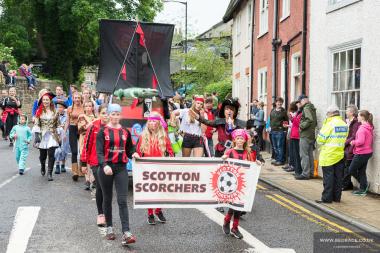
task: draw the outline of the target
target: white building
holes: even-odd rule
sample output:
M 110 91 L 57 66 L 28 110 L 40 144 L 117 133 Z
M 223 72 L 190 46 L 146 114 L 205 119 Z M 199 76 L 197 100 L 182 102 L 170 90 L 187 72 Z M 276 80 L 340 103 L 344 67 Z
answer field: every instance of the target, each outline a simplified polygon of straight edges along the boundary
M 233 76 L 232 93 L 233 97 L 238 97 L 241 105 L 239 116 L 242 119 L 247 120 L 249 116 L 249 104 L 251 100 L 251 93 L 252 83 L 251 79 L 252 39 L 252 14 L 253 0 L 232 0 L 229 5 L 223 20 L 227 22 L 233 19 L 232 28 L 232 44 Z
M 373 113 L 376 134 L 374 156 L 370 159 L 367 169 L 368 180 L 372 192 L 380 193 L 380 113 L 379 109 L 380 105 L 380 52 L 378 48 L 380 41 L 380 1 L 376 0 L 311 0 L 310 49 L 310 97 L 312 102 L 316 106 L 320 123 L 325 117 L 326 108 L 333 103 L 339 106 L 343 114 L 347 105 L 355 104 L 361 109 L 366 109 Z

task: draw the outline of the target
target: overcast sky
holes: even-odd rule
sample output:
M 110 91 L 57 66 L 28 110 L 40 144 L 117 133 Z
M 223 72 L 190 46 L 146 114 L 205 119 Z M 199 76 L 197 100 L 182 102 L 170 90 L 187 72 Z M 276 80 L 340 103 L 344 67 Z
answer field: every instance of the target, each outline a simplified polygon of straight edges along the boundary
M 188 4 L 188 30 L 189 35 L 197 35 L 207 30 L 215 24 L 221 21 L 224 14 L 230 1 L 231 0 L 187 0 Z M 177 3 L 164 3 L 164 10 L 158 14 L 155 20 L 156 22 L 177 24 L 178 25 L 182 25 L 183 29 L 185 26 L 185 5 Z

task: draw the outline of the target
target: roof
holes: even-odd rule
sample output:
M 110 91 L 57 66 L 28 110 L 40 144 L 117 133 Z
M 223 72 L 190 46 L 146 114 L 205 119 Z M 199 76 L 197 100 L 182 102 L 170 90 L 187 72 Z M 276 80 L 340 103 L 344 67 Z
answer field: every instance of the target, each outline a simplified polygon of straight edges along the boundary
M 214 25 L 210 28 L 201 34 L 196 37 L 197 38 L 199 38 L 206 34 L 210 31 L 220 26 L 225 23 L 227 22 L 221 21 L 219 22 L 218 23 Z
M 226 23 L 233 18 L 233 15 L 236 10 L 240 5 L 243 1 L 244 0 L 230 0 L 230 2 L 228 6 L 224 16 L 223 17 L 223 21 Z

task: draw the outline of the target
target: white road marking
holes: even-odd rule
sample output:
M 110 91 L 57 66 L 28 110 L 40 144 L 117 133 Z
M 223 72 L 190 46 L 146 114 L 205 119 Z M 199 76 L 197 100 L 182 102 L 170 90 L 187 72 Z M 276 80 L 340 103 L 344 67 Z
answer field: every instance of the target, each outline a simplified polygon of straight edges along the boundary
M 1 183 L 0 185 L 0 189 L 6 185 L 11 182 L 18 177 L 22 175 L 17 174 L 15 175 Z M 30 168 L 26 168 L 24 172 L 24 173 L 28 171 L 29 169 L 30 171 Z
M 277 248 L 270 248 L 251 234 L 239 225 L 239 229 L 243 236 L 243 240 L 249 245 L 254 248 L 252 248 L 248 249 L 248 252 L 257 253 L 295 253 L 295 249 Z M 216 223 L 221 226 L 223 226 L 224 215 L 222 214 L 218 211 L 212 208 L 199 208 L 198 210 L 200 211 L 207 217 Z
M 28 206 L 30 207 L 19 207 L 17 211 L 10 236 L 8 245 L 6 253 L 24 253 L 27 247 L 29 239 L 31 235 L 39 214 L 40 207 Z

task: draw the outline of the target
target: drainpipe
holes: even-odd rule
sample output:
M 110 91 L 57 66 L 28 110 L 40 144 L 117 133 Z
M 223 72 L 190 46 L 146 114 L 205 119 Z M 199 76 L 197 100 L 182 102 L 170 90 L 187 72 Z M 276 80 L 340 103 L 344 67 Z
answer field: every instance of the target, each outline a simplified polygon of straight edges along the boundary
M 277 49 L 280 44 L 281 44 L 281 40 L 278 37 L 278 0 L 274 0 L 274 12 L 273 27 L 272 48 L 272 103 L 275 101 L 277 92 Z
M 254 23 L 255 17 L 255 6 L 256 0 L 252 0 L 252 12 L 251 19 L 252 17 L 251 24 L 252 28 L 251 37 L 251 54 L 250 61 L 251 59 L 250 73 L 251 73 L 250 78 L 251 92 L 249 104 L 250 103 L 252 102 L 253 92 L 254 73 L 254 43 L 255 35 L 254 37 L 255 25 L 254 27 L 255 21 Z M 250 105 L 249 107 L 248 106 L 250 112 Z
M 289 73 L 289 65 L 288 67 L 289 62 L 289 58 L 290 46 L 289 41 L 286 45 L 282 46 L 282 51 L 285 52 L 285 68 L 284 72 L 285 78 L 285 99 L 284 97 L 285 103 L 285 108 L 287 111 L 288 107 L 288 88 L 289 84 L 288 79 Z
M 307 33 L 307 25 L 308 17 L 307 19 L 308 12 L 307 14 L 308 6 L 308 0 L 304 0 L 303 13 L 303 21 L 302 40 L 302 94 L 306 94 L 306 59 Z

